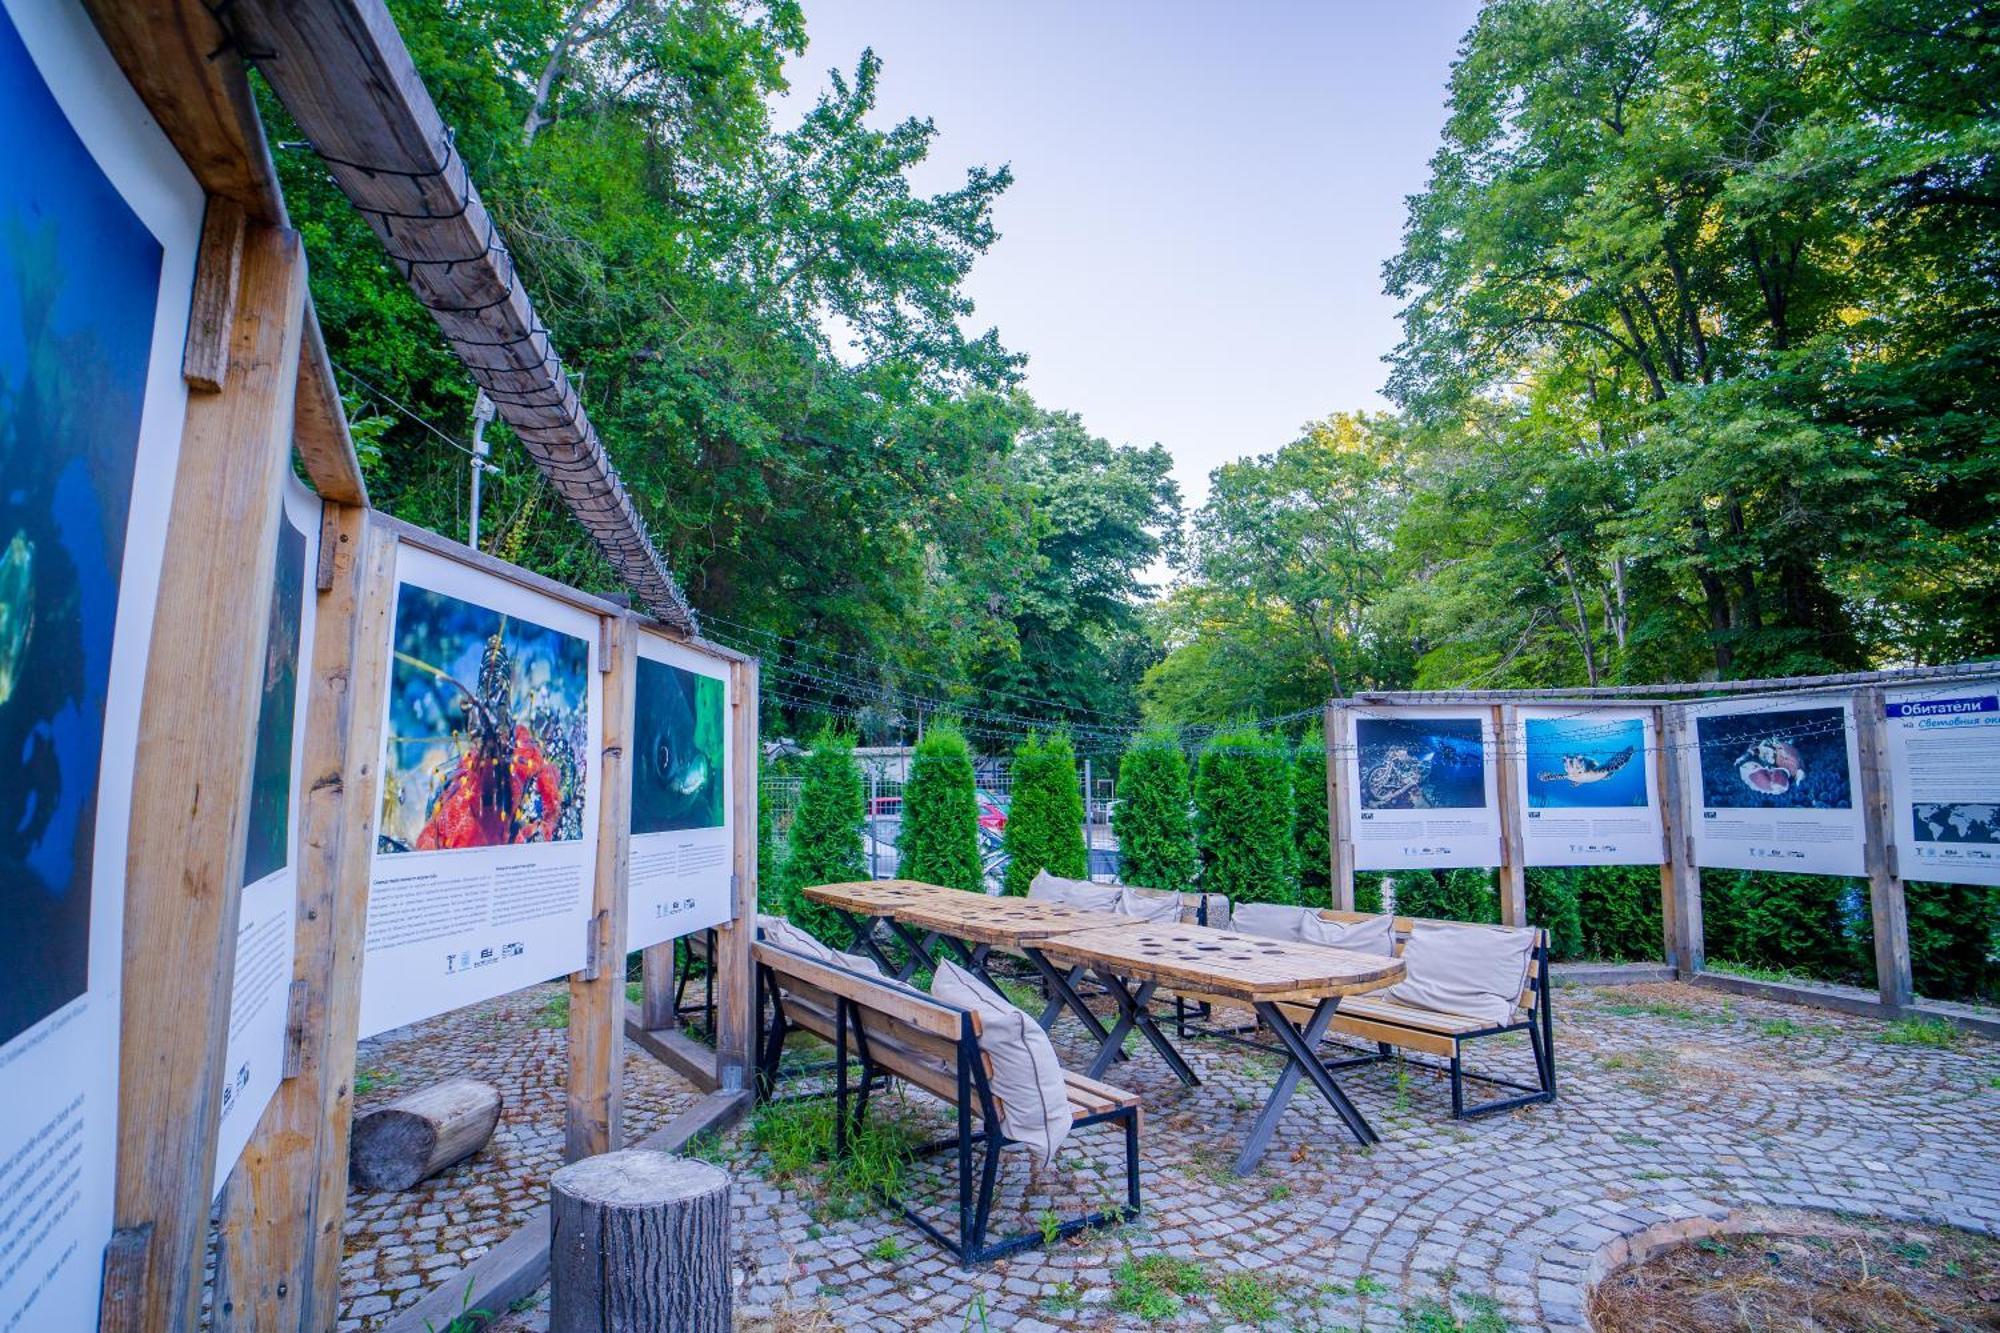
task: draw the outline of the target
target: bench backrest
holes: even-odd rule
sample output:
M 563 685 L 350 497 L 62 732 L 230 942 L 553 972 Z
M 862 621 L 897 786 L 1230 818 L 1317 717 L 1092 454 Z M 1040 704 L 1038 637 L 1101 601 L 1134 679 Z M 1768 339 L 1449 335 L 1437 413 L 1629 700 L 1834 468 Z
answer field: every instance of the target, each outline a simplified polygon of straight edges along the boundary
M 1178 899 L 1180 907 L 1180 920 L 1182 924 L 1205 924 L 1213 926 L 1227 925 L 1233 904 L 1227 895 L 1215 892 L 1158 890 L 1134 885 L 1119 884 L 1120 888 L 1129 888 L 1139 894 L 1149 897 L 1171 893 Z
M 1547 984 L 1547 976 L 1549 937 L 1546 929 L 1537 927 L 1512 927 L 1508 929 L 1531 929 L 1534 933 L 1535 941 L 1519 1006 L 1523 1010 L 1532 1011 L 1537 1008 Z M 1396 954 L 1400 956 L 1414 927 L 1419 924 L 1459 928 L 1501 928 L 1492 923 L 1476 923 L 1439 919 L 1399 916 L 1393 918 Z M 1335 909 L 1319 909 L 1318 915 L 1329 921 L 1346 924 L 1368 920 L 1380 915 Z
M 769 978 L 788 1023 L 836 1043 L 844 1009 L 848 1022 L 859 1028 L 858 1040 L 850 1026 L 850 1050 L 864 1041 L 871 1061 L 951 1103 L 957 1099 L 958 1066 L 966 1052 L 975 1050 L 982 1023 L 979 1014 L 939 1000 L 904 984 L 823 963 L 760 940 L 751 949 L 760 973 Z M 988 1072 L 984 1055 L 980 1056 L 981 1074 Z

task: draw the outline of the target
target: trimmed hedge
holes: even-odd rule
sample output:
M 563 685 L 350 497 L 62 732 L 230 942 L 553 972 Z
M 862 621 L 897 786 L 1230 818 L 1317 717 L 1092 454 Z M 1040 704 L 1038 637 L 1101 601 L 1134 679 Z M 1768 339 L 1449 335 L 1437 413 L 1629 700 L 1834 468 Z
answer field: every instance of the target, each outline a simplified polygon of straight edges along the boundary
M 1325 747 L 1320 730 L 1314 728 L 1299 740 L 1292 762 L 1293 830 L 1298 862 L 1299 902 L 1323 908 L 1332 904 L 1330 830 L 1327 801 Z
M 1293 840 L 1290 764 L 1282 741 L 1248 730 L 1215 736 L 1205 746 L 1198 760 L 1196 782 L 1203 889 L 1227 894 L 1233 902 L 1298 903 L 1297 853 Z
M 1019 744 L 1012 755 L 1012 792 L 1003 841 L 1009 858 L 1004 877 L 1004 893 L 1024 897 L 1035 875 L 1044 869 L 1054 875 L 1075 879 L 1088 877 L 1088 855 L 1083 834 L 1084 806 L 1073 745 L 1065 734 L 1047 739 L 1033 734 Z
M 1125 751 L 1120 762 L 1113 822 L 1120 849 L 1120 879 L 1127 884 L 1179 891 L 1192 890 L 1201 864 L 1191 810 L 1190 776 L 1186 757 L 1172 733 L 1141 734 Z
M 869 878 L 861 833 L 866 809 L 862 776 L 853 756 L 853 736 L 827 729 L 813 739 L 811 752 L 803 758 L 800 803 L 789 831 L 789 851 L 778 879 L 783 887 L 776 904 L 779 913 L 824 941 L 845 949 L 851 932 L 837 911 L 804 898 L 802 889 L 819 884 L 850 882 Z
M 913 754 L 902 800 L 902 822 L 898 842 L 902 878 L 983 893 L 984 883 L 978 836 L 978 806 L 971 750 L 962 732 L 952 722 L 940 720 L 930 724 Z
M 1400 915 L 1472 922 L 1498 923 L 1499 919 L 1497 890 L 1492 870 L 1459 868 L 1448 870 L 1401 870 L 1385 877 L 1393 881 L 1396 914 Z

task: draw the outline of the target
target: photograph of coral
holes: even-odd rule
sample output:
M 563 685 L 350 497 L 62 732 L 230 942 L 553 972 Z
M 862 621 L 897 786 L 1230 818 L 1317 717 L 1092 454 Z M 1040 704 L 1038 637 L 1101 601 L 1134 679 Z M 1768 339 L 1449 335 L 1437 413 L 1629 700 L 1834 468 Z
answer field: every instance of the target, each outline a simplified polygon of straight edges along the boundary
M 1644 726 L 1639 718 L 1607 720 L 1586 714 L 1573 717 L 1524 719 L 1527 799 L 1531 809 L 1642 808 L 1648 804 Z
M 304 599 L 305 535 L 280 508 L 276 559 L 255 743 L 247 827 L 243 884 L 255 884 L 289 864 L 291 799 L 300 647 Z
M 588 754 L 588 645 L 585 640 L 461 599 L 405 582 L 398 591 L 388 721 L 389 733 L 378 852 L 395 853 L 572 841 L 583 838 Z
M 1357 717 L 1355 722 L 1359 767 L 1359 804 L 1363 810 L 1474 809 L 1485 807 L 1485 762 L 1481 721 L 1475 718 L 1407 717 Z
M 11 23 L 0 13 L 0 117 L 9 129 L 0 144 L 0 472 L 7 480 L 0 492 L 0 752 L 8 756 L 8 776 L 0 785 L 0 921 L 0 1044 L 4 1044 L 85 993 L 100 773 L 122 565 L 161 281 L 163 249 L 75 134 Z
M 636 747 L 632 794 L 632 831 L 637 834 L 723 827 L 726 795 L 724 784 L 725 721 L 724 684 L 720 679 L 641 656 L 637 664 Z
M 1845 711 L 1837 706 L 1696 716 L 1695 720 L 1703 805 L 1707 808 L 1746 808 L 1844 810 L 1852 808 L 1848 755 L 1848 729 Z

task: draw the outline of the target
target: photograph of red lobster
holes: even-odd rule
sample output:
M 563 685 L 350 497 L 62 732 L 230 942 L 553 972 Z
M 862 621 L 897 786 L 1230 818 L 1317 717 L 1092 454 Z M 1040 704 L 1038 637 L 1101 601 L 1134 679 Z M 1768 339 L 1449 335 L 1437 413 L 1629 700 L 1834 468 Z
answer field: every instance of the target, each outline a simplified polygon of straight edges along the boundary
M 408 583 L 399 590 L 390 704 L 390 735 L 378 851 L 434 851 L 575 840 L 582 836 L 586 781 L 588 648 L 584 640 Z

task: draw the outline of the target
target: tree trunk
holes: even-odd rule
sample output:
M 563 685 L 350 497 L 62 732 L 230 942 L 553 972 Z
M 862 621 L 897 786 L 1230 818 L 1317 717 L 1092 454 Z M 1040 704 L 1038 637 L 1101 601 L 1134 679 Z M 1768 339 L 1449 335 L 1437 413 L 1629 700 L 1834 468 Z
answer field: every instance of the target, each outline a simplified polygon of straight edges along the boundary
M 642 1333 L 670 1329 L 680 1333 L 728 1333 L 732 1320 L 729 1229 L 730 1177 L 717 1166 L 660 1152 L 629 1149 L 590 1158 L 559 1169 L 551 1179 L 551 1286 L 550 1333 Z
M 460 1077 L 419 1090 L 357 1118 L 353 1124 L 349 1168 L 352 1185 L 367 1190 L 404 1190 L 478 1152 L 491 1139 L 502 1107 L 501 1093 L 492 1084 Z

